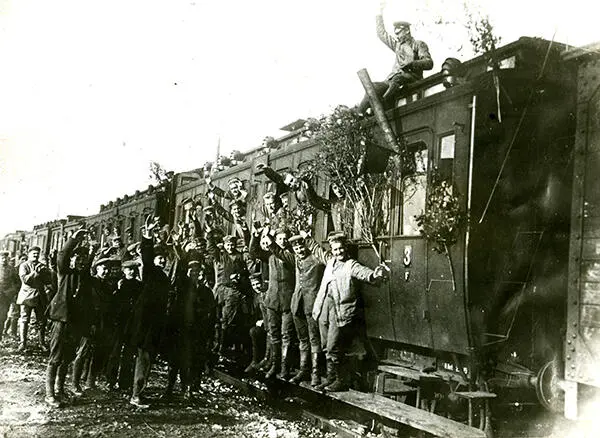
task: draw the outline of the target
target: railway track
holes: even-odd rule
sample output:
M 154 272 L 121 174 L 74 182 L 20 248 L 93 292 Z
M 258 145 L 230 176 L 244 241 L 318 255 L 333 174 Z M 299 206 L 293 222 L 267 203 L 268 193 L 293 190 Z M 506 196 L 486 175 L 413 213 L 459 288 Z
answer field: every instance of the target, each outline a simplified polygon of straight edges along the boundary
M 486 434 L 481 430 L 379 395 L 352 390 L 346 392 L 330 393 L 316 391 L 305 382 L 298 386 L 281 379 L 261 380 L 243 375 L 236 370 L 221 367 L 214 370 L 215 377 L 264 402 L 308 420 L 325 431 L 335 432 L 338 436 L 355 438 L 367 436 L 398 436 L 407 437 L 434 436 L 450 438 L 485 438 Z

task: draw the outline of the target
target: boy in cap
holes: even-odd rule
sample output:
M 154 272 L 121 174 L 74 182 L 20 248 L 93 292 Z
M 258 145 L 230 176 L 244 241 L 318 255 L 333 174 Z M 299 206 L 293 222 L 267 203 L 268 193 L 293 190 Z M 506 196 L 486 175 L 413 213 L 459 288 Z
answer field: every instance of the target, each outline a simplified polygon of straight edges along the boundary
M 16 268 L 10 263 L 10 253 L 7 251 L 0 251 L 0 341 L 2 337 L 4 325 L 11 303 L 18 293 L 20 286 L 20 280 Z
M 252 358 L 251 362 L 243 372 L 248 373 L 255 371 L 259 368 L 261 354 L 264 352 L 264 357 L 268 357 L 270 348 L 269 343 L 266 344 L 266 348 L 263 347 L 267 340 L 267 336 L 265 328 L 268 325 L 264 322 L 268 320 L 266 309 L 264 305 L 264 295 L 265 291 L 263 285 L 261 273 L 255 273 L 250 276 L 251 287 L 254 292 L 252 307 L 252 311 L 254 325 L 250 329 L 249 333 L 252 344 Z
M 249 291 L 248 269 L 243 254 L 236 249 L 236 237 L 230 235 L 223 238 L 223 250 L 219 250 L 216 241 L 212 236 L 208 237 L 208 252 L 212 257 L 214 264 L 215 278 L 214 295 L 217 301 L 217 315 L 220 332 L 217 339 L 219 353 L 223 353 L 225 349 L 235 343 L 236 339 L 245 339 L 245 334 L 242 330 L 246 324 L 244 312 Z
M 423 78 L 423 71 L 433 69 L 433 62 L 427 44 L 412 37 L 410 30 L 410 23 L 403 21 L 394 21 L 394 36 L 389 35 L 385 28 L 383 18 L 384 0 L 380 6 L 380 12 L 376 17 L 376 28 L 379 39 L 395 53 L 395 61 L 392 71 L 384 82 L 377 82 L 373 84 L 378 95 L 386 108 L 391 106 L 398 91 L 404 85 Z M 366 95 L 356 109 L 360 113 L 364 113 L 370 105 L 370 99 Z
M 328 238 L 331 249 L 327 251 L 305 233 L 301 232 L 306 241 L 307 247 L 318 260 L 325 264 L 325 271 L 313 307 L 312 316 L 319 324 L 322 342 L 326 347 L 327 369 L 327 381 L 316 387 L 328 391 L 344 391 L 348 389 L 348 383 L 343 368 L 346 361 L 346 354 L 356 334 L 360 332 L 361 310 L 359 306 L 359 282 L 375 283 L 384 276 L 383 265 L 379 266 L 373 270 L 350 258 L 348 253 L 346 236 L 341 233 L 332 233 Z
M 235 236 L 244 240 L 245 246 L 248 245 L 250 238 L 250 233 L 244 217 L 246 213 L 246 205 L 244 202 L 237 200 L 232 201 L 229 206 L 229 212 L 209 194 L 209 201 L 214 208 L 216 213 L 218 214 L 231 224 L 230 230 L 230 234 Z

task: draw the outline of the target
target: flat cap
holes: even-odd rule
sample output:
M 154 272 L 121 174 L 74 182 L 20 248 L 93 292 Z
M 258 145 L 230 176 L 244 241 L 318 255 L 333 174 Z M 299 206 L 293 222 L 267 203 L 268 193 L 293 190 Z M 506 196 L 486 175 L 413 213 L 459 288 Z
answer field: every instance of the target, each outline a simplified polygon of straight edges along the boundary
M 206 206 L 203 209 L 204 212 L 213 211 L 214 213 L 214 206 L 210 205 Z
M 1 252 L 0 250 L 0 255 L 10 255 L 10 252 L 6 250 L 2 250 Z
M 28 252 L 36 251 L 41 252 L 41 248 L 38 246 L 34 246 L 30 248 L 29 248 Z
M 393 24 L 394 28 L 409 27 L 411 26 L 411 23 L 407 21 L 394 21 Z
M 303 243 L 304 243 L 305 240 L 303 236 L 299 235 L 293 235 L 288 239 L 290 243 L 298 242 Z
M 228 184 L 231 184 L 236 182 L 241 184 L 243 182 L 237 177 L 233 177 L 228 180 Z
M 125 260 L 127 261 L 122 261 L 121 266 L 123 268 L 136 268 L 141 265 L 140 264 L 138 261 L 134 260 Z
M 105 265 L 107 265 L 115 261 L 116 260 L 106 257 L 102 258 L 100 258 L 93 262 L 93 266 L 94 268 L 98 266 Z
M 347 240 L 347 236 L 342 232 L 338 231 L 333 231 L 335 232 L 330 232 L 327 237 L 327 239 L 329 242 L 334 241 L 343 241 Z
M 257 280 L 262 281 L 262 274 L 260 273 L 254 273 L 249 276 L 250 280 Z

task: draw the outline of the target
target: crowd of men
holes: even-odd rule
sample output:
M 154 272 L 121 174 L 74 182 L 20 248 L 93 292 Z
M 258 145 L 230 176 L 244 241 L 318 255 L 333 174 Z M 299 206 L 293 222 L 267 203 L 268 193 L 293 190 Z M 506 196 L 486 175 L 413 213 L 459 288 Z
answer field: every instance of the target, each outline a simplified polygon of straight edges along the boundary
M 281 378 L 296 383 L 308 381 L 316 388 L 332 391 L 347 390 L 349 383 L 344 359 L 361 331 L 362 323 L 358 282 L 377 282 L 385 274 L 382 266 L 373 270 L 348 257 L 347 238 L 340 231 L 330 233 L 328 251 L 312 238 L 310 229 L 298 228 L 299 223 L 287 203 L 281 201 L 289 193 L 294 193 L 298 203 L 309 203 L 310 207 L 327 209 L 332 202 L 317 196 L 310 183 L 291 174 L 281 175 L 268 167 L 259 166 L 272 181 L 275 190 L 265 193 L 260 204 L 262 219 L 246 224 L 247 194 L 238 178 L 229 179 L 228 190 L 221 190 L 207 177 L 208 193 L 175 229 L 166 234 L 157 217 L 148 216 L 141 230 L 141 241 L 124 245 L 119 235 L 114 235 L 109 244 L 99 247 L 84 225 L 67 239 L 61 251 L 44 256 L 39 247 L 29 248 L 26 259 L 11 263 L 7 251 L 0 254 L 0 320 L 8 334 L 12 333 L 18 311 L 19 352 L 27 352 L 31 315 L 35 314 L 41 348 L 49 352 L 46 379 L 46 403 L 58 407 L 69 401 L 64 386 L 69 370 L 72 393 L 79 397 L 102 377 L 108 390 L 121 390 L 131 394 L 129 403 L 142 408 L 149 406 L 142 396 L 153 365 L 159 356 L 169 365 L 165 397 L 171 396 L 179 376 L 182 395 L 188 399 L 199 386 L 202 376 L 221 358 L 243 364 L 246 373 L 263 373 L 266 379 Z M 45 327 L 50 328 L 50 340 L 46 345 Z M 226 209 L 218 198 L 227 202 Z
M 160 355 L 169 365 L 165 398 L 172 395 L 178 375 L 183 396 L 189 398 L 198 387 L 202 377 L 220 357 L 244 364 L 246 373 L 264 373 L 266 379 L 281 378 L 296 383 L 308 380 L 313 387 L 328 391 L 343 391 L 349 387 L 348 354 L 356 350 L 365 331 L 359 290 L 361 282 L 377 283 L 384 277 L 385 265 L 370 269 L 349 256 L 347 238 L 342 232 L 340 209 L 344 196 L 343 188 L 334 187 L 332 200 L 319 197 L 309 182 L 290 172 L 282 175 L 263 165 L 258 165 L 273 185 L 259 204 L 249 205 L 249 195 L 238 178 L 228 180 L 228 191 L 215 186 L 209 176 L 206 180 L 208 191 L 176 228 L 166 233 L 157 219 L 149 215 L 141 231 L 141 241 L 124 244 L 117 232 L 109 245 L 100 246 L 83 226 L 67 239 L 61 251 L 44 255 L 39 247 L 30 247 L 25 258 L 12 262 L 7 252 L 0 253 L 0 325 L 4 324 L 4 334 L 19 335 L 19 351 L 27 352 L 30 317 L 35 313 L 41 348 L 49 351 L 46 379 L 46 403 L 58 407 L 68 401 L 64 384 L 70 369 L 72 390 L 77 397 L 103 377 L 108 389 L 120 389 L 130 395 L 130 404 L 143 408 L 148 406 L 143 397 L 152 366 Z M 422 78 L 422 71 L 433 67 L 426 43 L 413 39 L 407 22 L 394 22 L 394 36 L 386 34 L 381 15 L 377 17 L 377 34 L 397 55 L 392 73 L 384 82 L 375 84 L 376 91 L 386 104 L 404 84 Z M 310 215 L 316 209 L 330 214 L 335 231 L 329 234 L 327 250 L 312 238 Z M 356 109 L 363 113 L 370 103 L 366 98 Z M 290 208 L 289 194 L 295 196 L 294 211 Z M 46 327 L 50 328 L 50 341 L 46 345 Z

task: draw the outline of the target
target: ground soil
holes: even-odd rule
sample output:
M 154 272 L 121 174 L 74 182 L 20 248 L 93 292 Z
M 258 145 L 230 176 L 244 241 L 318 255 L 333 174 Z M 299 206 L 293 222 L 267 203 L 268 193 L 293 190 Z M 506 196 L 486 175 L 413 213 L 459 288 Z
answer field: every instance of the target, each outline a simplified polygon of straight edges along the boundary
M 255 399 L 242 395 L 231 387 L 212 378 L 205 378 L 200 391 L 193 401 L 188 401 L 179 396 L 168 402 L 159 400 L 165 384 L 164 367 L 155 366 L 150 379 L 147 395 L 153 405 L 149 410 L 141 410 L 128 404 L 128 395 L 117 391 L 109 391 L 101 382 L 98 388 L 87 390 L 82 397 L 75 398 L 71 392 L 71 401 L 63 408 L 50 408 L 44 401 L 44 378 L 46 355 L 34 344 L 26 355 L 16 353 L 16 340 L 5 338 L 0 344 L 0 438 L 23 437 L 189 437 L 246 437 L 261 438 L 324 437 L 328 435 L 283 412 L 277 411 Z

